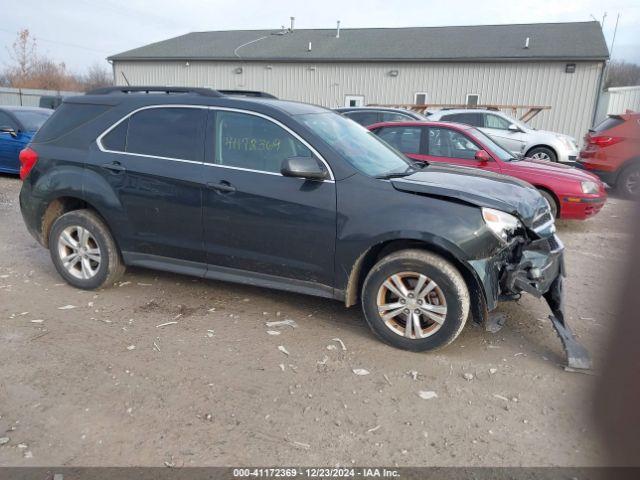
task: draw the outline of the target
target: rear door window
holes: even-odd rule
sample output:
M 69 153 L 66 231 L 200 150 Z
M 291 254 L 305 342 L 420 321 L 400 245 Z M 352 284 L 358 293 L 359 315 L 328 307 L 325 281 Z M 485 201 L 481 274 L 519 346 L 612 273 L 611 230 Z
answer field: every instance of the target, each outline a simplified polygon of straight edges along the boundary
M 301 142 L 282 127 L 267 119 L 254 115 L 234 112 L 217 111 L 216 118 L 215 163 L 219 165 L 280 174 L 282 161 L 287 158 L 294 157 L 313 157 L 312 152 Z
M 377 132 L 380 138 L 394 147 L 401 152 L 407 154 L 419 154 L 421 141 L 422 129 L 421 127 L 384 127 Z
M 355 112 L 348 112 L 344 115 L 351 119 L 364 126 L 368 126 L 379 122 L 379 113 L 375 111 L 359 111 Z
M 207 114 L 207 110 L 202 108 L 169 107 L 147 109 L 137 112 L 129 118 L 125 152 L 129 153 L 147 155 L 175 159 L 202 161 L 204 145 L 204 133 Z M 114 138 L 107 141 L 121 142 L 122 132 L 115 129 L 109 133 L 114 133 Z
M 461 123 L 470 125 L 478 127 L 483 127 L 484 125 L 482 114 L 478 113 L 458 113 L 454 114 L 448 114 L 441 117 L 441 120 L 451 122 Z
M 397 112 L 381 112 L 381 122 L 395 122 L 410 121 L 414 119 L 409 115 Z

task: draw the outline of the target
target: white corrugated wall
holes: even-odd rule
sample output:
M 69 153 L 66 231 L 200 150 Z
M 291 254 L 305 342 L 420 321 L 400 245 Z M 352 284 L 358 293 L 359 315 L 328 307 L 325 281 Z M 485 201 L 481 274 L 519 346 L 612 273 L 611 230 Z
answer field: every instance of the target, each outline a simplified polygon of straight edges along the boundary
M 627 87 L 612 87 L 607 90 L 609 97 L 607 110 L 607 114 L 620 114 L 625 113 L 625 110 L 640 111 L 640 86 L 629 86 Z
M 245 89 L 266 91 L 280 98 L 312 103 L 330 107 L 344 106 L 345 95 L 363 95 L 366 104 L 414 103 L 415 92 L 427 92 L 429 103 L 466 103 L 466 94 L 480 94 L 480 104 L 549 105 L 552 109 L 539 114 L 531 123 L 534 127 L 566 133 L 580 139 L 591 126 L 602 67 L 601 62 L 576 62 L 576 73 L 565 73 L 566 62 L 446 63 L 288 63 L 188 61 L 142 61 L 116 61 L 113 66 L 117 84 L 125 84 L 123 73 L 132 85 L 161 85 L 210 87 L 224 89 Z M 398 76 L 390 76 L 390 70 L 397 70 Z M 243 73 L 235 73 L 240 67 Z

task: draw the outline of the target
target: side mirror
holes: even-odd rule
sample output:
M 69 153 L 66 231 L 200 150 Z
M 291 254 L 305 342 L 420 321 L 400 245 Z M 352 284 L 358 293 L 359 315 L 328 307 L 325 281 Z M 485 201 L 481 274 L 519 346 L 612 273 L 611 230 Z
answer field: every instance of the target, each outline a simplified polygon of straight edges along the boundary
M 489 154 L 484 150 L 477 150 L 475 154 L 475 160 L 484 163 L 491 161 L 491 158 Z
M 325 180 L 328 176 L 328 172 L 315 157 L 290 157 L 282 161 L 281 170 L 282 176 L 302 178 L 310 180 Z
M 512 132 L 521 132 L 522 130 L 515 124 L 511 124 L 508 126 L 508 130 Z
M 13 138 L 17 137 L 17 133 L 15 129 L 13 127 L 7 126 L 4 126 L 0 127 L 0 133 L 9 133 Z

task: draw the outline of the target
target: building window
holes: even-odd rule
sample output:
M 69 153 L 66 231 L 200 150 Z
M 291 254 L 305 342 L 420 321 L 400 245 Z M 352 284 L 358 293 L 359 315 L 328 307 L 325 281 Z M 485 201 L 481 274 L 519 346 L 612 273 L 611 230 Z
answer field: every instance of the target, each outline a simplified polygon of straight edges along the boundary
M 359 107 L 364 106 L 364 96 L 360 95 L 345 95 L 345 106 L 348 107 Z
M 474 107 L 478 106 L 479 102 L 479 94 L 467 94 L 466 97 L 466 105 L 470 107 Z
M 416 106 L 417 105 L 426 105 L 428 100 L 428 94 L 425 92 L 416 92 L 414 98 Z

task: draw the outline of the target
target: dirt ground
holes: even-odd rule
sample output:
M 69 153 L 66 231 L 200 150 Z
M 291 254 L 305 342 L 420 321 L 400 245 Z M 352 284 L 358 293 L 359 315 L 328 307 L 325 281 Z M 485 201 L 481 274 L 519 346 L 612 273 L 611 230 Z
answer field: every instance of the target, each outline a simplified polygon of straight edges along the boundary
M 119 286 L 90 293 L 70 287 L 57 275 L 46 251 L 25 230 L 18 207 L 19 180 L 0 175 L 0 437 L 9 438 L 0 448 L 0 465 L 78 466 L 363 465 L 586 466 L 604 464 L 604 452 L 591 421 L 591 401 L 615 309 L 613 300 L 625 265 L 631 203 L 613 197 L 598 216 L 585 222 L 559 222 L 559 235 L 567 247 L 566 312 L 574 330 L 593 355 L 596 375 L 564 372 L 561 344 L 548 320 L 545 302 L 528 297 L 498 308 L 510 317 L 502 331 L 493 335 L 470 323 L 453 345 L 434 354 L 417 354 L 393 349 L 373 338 L 358 308 L 346 309 L 338 302 L 300 295 L 131 268 Z M 297 326 L 267 327 L 264 322 L 292 319 Z M 427 400 L 418 397 L 420 391 L 434 391 L 438 396 Z M 367 369 L 369 375 L 355 375 L 352 369 Z

